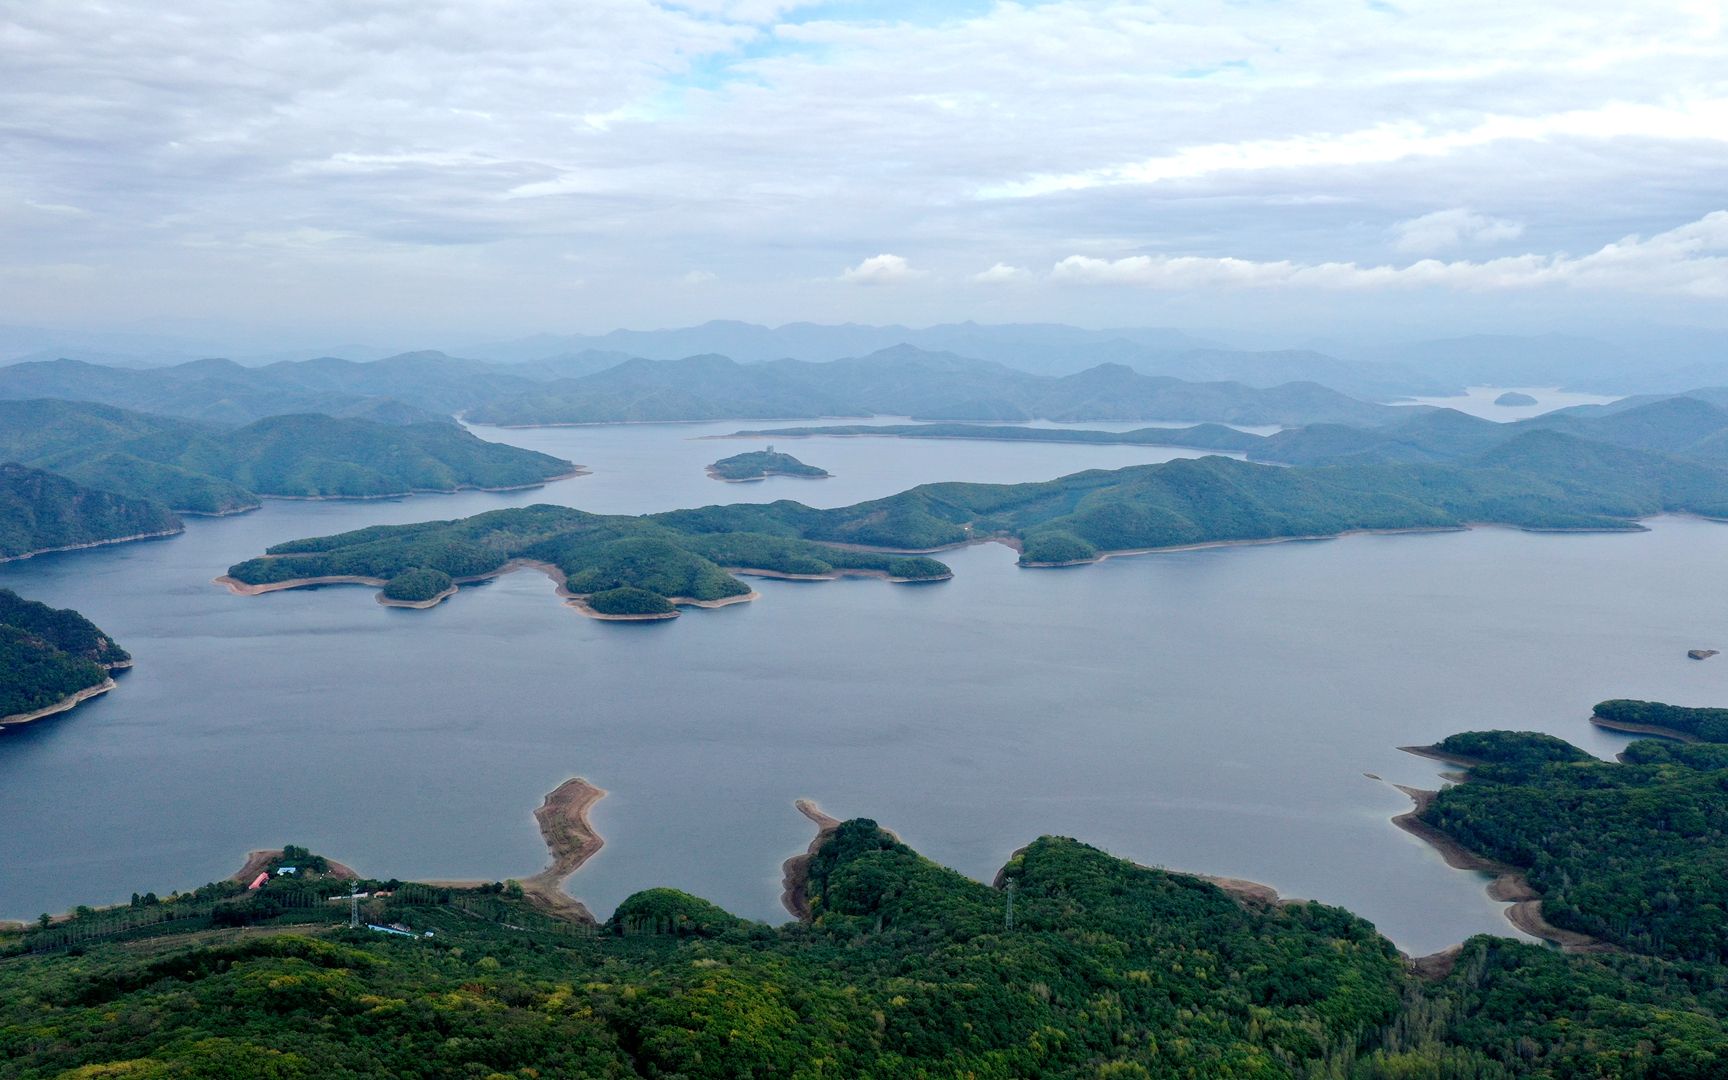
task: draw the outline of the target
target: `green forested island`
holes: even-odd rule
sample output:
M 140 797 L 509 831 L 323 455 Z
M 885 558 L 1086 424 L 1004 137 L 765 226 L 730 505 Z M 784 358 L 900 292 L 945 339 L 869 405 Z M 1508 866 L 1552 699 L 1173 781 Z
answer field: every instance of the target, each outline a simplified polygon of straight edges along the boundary
M 719 460 L 707 467 L 708 474 L 715 479 L 736 482 L 760 480 L 772 476 L 785 476 L 807 478 L 824 478 L 831 475 L 825 470 L 806 464 L 790 454 L 777 452 L 770 446 L 765 450 L 742 453 Z
M 379 497 L 425 491 L 531 486 L 576 471 L 570 462 L 528 450 L 482 440 L 448 422 L 394 424 L 309 414 L 271 416 L 237 428 L 133 412 L 105 405 L 51 400 L 0 401 L 0 457 L 48 470 L 90 487 L 151 501 L 184 513 L 222 514 L 255 508 L 261 496 L 292 498 Z
M 0 588 L 0 724 L 19 722 L 45 710 L 74 704 L 81 693 L 87 695 L 109 685 L 110 672 L 131 665 L 131 656 L 78 612 L 23 599 L 9 589 Z
M 865 571 L 903 579 L 934 579 L 949 574 L 941 562 L 902 556 L 993 538 L 1017 545 L 1024 565 L 1081 563 L 1107 552 L 1331 535 L 1357 530 L 1444 529 L 1489 522 L 1541 530 L 1633 530 L 1639 517 L 1673 510 L 1728 518 L 1728 471 L 1702 462 L 1537 430 L 1528 431 L 1465 462 L 1282 468 L 1216 456 L 1072 475 L 1044 483 L 1004 485 L 961 483 L 929 484 L 883 499 L 832 509 L 815 509 L 793 501 L 708 507 L 635 517 L 602 515 L 545 505 L 486 513 L 469 519 L 383 527 L 279 544 L 228 571 L 234 584 L 255 588 L 337 577 L 386 581 L 415 568 L 437 569 L 460 581 L 495 574 L 515 559 L 554 564 L 579 596 L 630 585 L 672 599 L 715 601 L 750 591 L 723 568 L 801 576 Z
M 170 534 L 183 530 L 183 522 L 161 503 L 86 487 L 57 474 L 8 462 L 0 462 L 0 561 L 53 551 Z

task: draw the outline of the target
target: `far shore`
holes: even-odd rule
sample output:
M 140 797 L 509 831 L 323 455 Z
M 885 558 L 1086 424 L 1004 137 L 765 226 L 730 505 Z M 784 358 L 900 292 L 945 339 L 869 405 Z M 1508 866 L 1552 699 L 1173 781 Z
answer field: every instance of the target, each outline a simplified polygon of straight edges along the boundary
M 44 548 L 9 556 L 0 557 L 0 563 L 18 561 L 46 554 L 88 549 L 116 544 L 174 536 L 184 532 L 184 526 L 173 529 L 136 534 L 75 544 Z
M 117 685 L 113 677 L 108 677 L 98 684 L 76 692 L 48 706 L 29 712 L 0 717 L 0 729 L 10 726 L 20 726 L 71 710 L 83 702 L 114 689 Z M 115 665 L 117 667 L 130 665 Z

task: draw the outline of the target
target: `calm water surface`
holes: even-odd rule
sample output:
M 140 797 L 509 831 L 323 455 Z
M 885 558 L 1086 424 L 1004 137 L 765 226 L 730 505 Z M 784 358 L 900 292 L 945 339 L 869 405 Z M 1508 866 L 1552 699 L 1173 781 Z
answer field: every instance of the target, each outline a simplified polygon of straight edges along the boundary
M 535 491 L 351 503 L 272 502 L 256 514 L 194 523 L 182 537 L 0 565 L 0 585 L 87 613 L 136 655 L 118 690 L 62 718 L 0 734 L 0 915 L 20 917 L 223 877 L 248 848 L 302 842 L 379 875 L 495 878 L 532 872 L 545 858 L 530 812 L 555 784 L 577 773 L 610 790 L 593 815 L 608 844 L 570 886 L 599 913 L 651 884 L 687 888 L 742 914 L 778 921 L 778 864 L 812 835 L 791 800 L 811 796 L 834 814 L 875 816 L 930 856 L 986 880 L 1016 847 L 1044 832 L 1071 835 L 1143 862 L 1250 878 L 1357 910 L 1409 950 L 1430 951 L 1478 931 L 1511 932 L 1478 876 L 1454 871 L 1387 820 L 1409 805 L 1385 780 L 1434 787 L 1435 767 L 1394 749 L 1478 726 L 1545 729 L 1605 755 L 1625 744 L 1584 722 L 1593 701 L 1617 695 L 1705 705 L 1728 703 L 1728 663 L 1687 661 L 1684 650 L 1728 641 L 1724 526 L 1664 518 L 1643 535 L 1541 536 L 1496 529 L 1151 555 L 1060 571 L 1025 571 L 997 544 L 947 553 L 954 581 L 910 588 L 869 580 L 758 584 L 762 600 L 653 625 L 596 623 L 558 604 L 544 576 L 513 574 L 423 613 L 379 607 L 368 588 L 331 588 L 235 598 L 209 582 L 229 564 L 284 539 L 545 501 L 616 513 L 781 496 L 834 506 L 938 479 L 1017 481 L 1175 457 L 1164 449 L 813 438 L 788 447 L 836 478 L 721 486 L 701 466 L 750 444 L 691 440 L 733 424 L 523 430 L 481 433 L 575 458 L 596 472 Z

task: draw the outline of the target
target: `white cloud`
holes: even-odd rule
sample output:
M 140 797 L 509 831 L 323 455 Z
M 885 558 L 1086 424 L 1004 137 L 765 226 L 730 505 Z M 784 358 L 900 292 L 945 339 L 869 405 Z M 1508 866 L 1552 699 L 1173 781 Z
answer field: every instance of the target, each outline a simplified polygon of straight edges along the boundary
M 973 276 L 973 281 L 986 284 L 1010 284 L 1028 280 L 1031 276 L 1025 269 L 998 262 L 989 268 Z
M 1401 251 L 1422 254 L 1448 250 L 1475 244 L 1488 245 L 1518 238 L 1524 231 L 1520 222 L 1489 217 L 1465 208 L 1456 208 L 1434 212 L 1400 222 L 1393 226 L 1394 246 Z
M 690 271 L 683 275 L 682 280 L 685 284 L 693 286 L 701 285 L 715 280 L 716 275 L 706 270 L 696 269 Z
M 1353 262 L 1310 263 L 1193 256 L 1135 256 L 1111 260 L 1075 254 L 1059 261 L 1051 271 L 1052 280 L 1081 284 L 1128 285 L 1161 290 L 1264 288 L 1278 287 L 1335 290 L 1370 290 L 1432 287 L 1478 291 L 1527 289 L 1546 286 L 1668 294 L 1707 299 L 1728 298 L 1728 211 L 1715 211 L 1692 223 L 1645 238 L 1630 236 L 1583 256 L 1526 254 L 1476 262 L 1426 259 L 1404 266 L 1363 266 Z
M 1340 133 L 1305 133 L 1293 137 L 1188 146 L 1173 153 L 1136 162 L 1061 174 L 1041 174 L 1022 180 L 985 185 L 979 192 L 983 197 L 1029 197 L 1117 184 L 1147 184 L 1200 178 L 1219 173 L 1328 168 L 1388 164 L 1412 158 L 1436 158 L 1499 142 L 1533 142 L 1562 137 L 1595 140 L 1641 138 L 1728 143 L 1728 96 L 1673 104 L 1636 104 L 1613 102 L 1594 108 L 1522 116 L 1490 114 L 1468 127 L 1438 128 L 1413 121 L 1390 122 Z
M 865 258 L 857 266 L 845 269 L 838 280 L 853 284 L 872 286 L 899 285 L 927 276 L 926 272 L 912 268 L 906 259 L 898 255 L 884 253 Z

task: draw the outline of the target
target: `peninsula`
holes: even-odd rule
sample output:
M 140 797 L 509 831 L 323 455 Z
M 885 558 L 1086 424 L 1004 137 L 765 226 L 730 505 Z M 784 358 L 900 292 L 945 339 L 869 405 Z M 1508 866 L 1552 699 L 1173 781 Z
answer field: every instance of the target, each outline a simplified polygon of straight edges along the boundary
M 807 464 L 788 454 L 776 452 L 771 444 L 764 450 L 743 453 L 722 459 L 709 465 L 706 471 L 711 478 L 728 482 L 748 482 L 762 480 L 772 476 L 780 476 L 819 479 L 831 476 L 827 471 Z
M 27 723 L 70 710 L 78 704 L 115 687 L 111 672 L 131 666 L 131 656 L 80 613 L 24 599 L 8 589 L 0 589 L 0 728 Z

